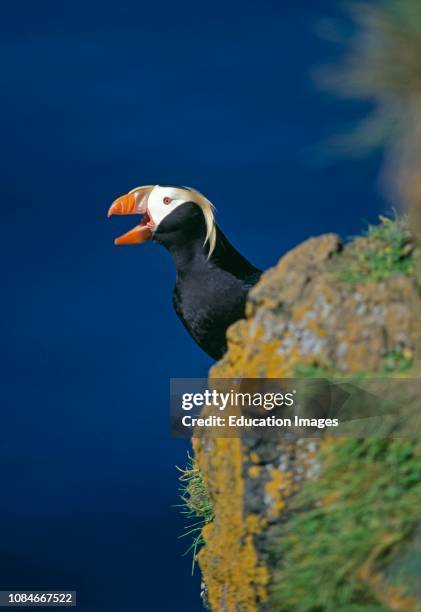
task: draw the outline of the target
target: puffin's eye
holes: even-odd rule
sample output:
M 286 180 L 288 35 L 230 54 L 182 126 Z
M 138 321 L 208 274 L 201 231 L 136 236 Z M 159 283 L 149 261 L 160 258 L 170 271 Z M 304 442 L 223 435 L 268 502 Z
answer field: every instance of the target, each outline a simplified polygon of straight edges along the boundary
M 171 203 L 172 199 L 173 198 L 168 197 L 164 197 L 163 199 L 163 203 L 167 205 Z

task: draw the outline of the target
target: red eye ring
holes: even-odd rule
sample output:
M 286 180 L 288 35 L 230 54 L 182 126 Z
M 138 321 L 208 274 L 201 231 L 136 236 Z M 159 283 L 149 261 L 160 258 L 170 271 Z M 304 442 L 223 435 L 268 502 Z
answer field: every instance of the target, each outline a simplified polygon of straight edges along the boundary
M 163 199 L 163 203 L 167 205 L 171 203 L 172 199 L 169 197 L 164 197 Z

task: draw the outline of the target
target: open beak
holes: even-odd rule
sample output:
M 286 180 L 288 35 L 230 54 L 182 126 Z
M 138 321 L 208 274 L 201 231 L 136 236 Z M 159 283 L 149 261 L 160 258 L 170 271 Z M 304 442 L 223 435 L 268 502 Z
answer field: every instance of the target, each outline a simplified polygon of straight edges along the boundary
M 140 223 L 123 235 L 115 239 L 115 245 L 119 245 L 140 244 L 148 241 L 152 238 L 154 227 L 153 221 L 149 213 L 147 206 L 147 194 L 140 192 L 131 192 L 118 198 L 113 202 L 108 211 L 108 217 L 115 215 L 123 215 L 142 214 L 143 216 Z

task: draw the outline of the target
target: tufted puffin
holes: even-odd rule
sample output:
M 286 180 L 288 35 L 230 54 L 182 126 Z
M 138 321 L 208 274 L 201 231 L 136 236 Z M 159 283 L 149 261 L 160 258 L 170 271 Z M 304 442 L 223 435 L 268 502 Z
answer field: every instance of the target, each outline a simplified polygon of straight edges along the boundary
M 220 359 L 226 350 L 226 330 L 230 325 L 244 316 L 246 296 L 249 290 L 258 280 L 262 272 L 251 264 L 233 247 L 215 222 L 214 207 L 210 201 L 195 189 L 168 185 L 148 185 L 136 188 L 115 200 L 108 211 L 108 216 L 116 215 L 139 214 L 143 215 L 141 222 L 125 234 L 115 240 L 116 245 L 140 244 L 152 240 L 162 245 L 171 253 L 176 269 L 176 281 L 173 293 L 173 305 L 178 316 L 192 337 L 203 350 L 214 359 Z

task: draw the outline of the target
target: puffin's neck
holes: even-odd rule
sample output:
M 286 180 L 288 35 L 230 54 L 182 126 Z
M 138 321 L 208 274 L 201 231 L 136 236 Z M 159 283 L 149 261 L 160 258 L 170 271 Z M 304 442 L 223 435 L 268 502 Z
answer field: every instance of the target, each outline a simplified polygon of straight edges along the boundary
M 209 264 L 207 259 L 208 245 L 204 245 L 205 237 L 205 233 L 203 236 L 191 238 L 188 242 L 174 244 L 164 245 L 171 254 L 176 270 L 178 274 L 183 274 L 195 269 L 206 268 Z
M 197 271 L 205 273 L 206 271 L 216 267 L 227 271 L 237 276 L 241 276 L 250 272 L 254 268 L 231 244 L 216 224 L 216 238 L 215 247 L 210 257 L 208 258 L 209 243 L 204 244 L 206 235 L 206 228 L 204 227 L 200 230 L 189 235 L 187 240 L 184 233 L 175 239 L 174 235 L 171 240 L 159 240 L 167 249 L 170 253 L 173 259 L 177 274 L 183 276 L 191 273 Z

